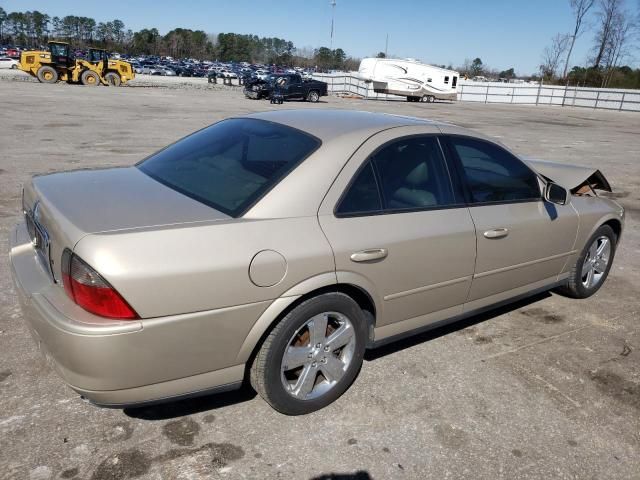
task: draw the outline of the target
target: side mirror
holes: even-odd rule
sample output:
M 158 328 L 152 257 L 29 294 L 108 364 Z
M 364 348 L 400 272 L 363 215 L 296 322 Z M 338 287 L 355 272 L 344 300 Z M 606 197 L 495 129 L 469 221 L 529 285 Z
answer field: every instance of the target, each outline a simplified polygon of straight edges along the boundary
M 564 205 L 568 202 L 569 194 L 567 190 L 563 187 L 557 184 L 553 183 L 548 183 L 545 188 L 545 194 L 544 196 L 547 201 L 555 204 Z

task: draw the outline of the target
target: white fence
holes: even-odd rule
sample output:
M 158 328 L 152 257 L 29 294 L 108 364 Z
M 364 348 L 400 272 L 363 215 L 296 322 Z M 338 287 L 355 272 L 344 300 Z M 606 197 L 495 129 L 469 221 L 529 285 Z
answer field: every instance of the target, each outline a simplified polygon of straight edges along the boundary
M 483 103 L 503 103 L 518 104 L 570 106 L 625 111 L 631 111 L 640 112 L 640 90 L 608 89 L 554 86 L 527 84 L 510 84 L 494 82 L 479 82 L 461 81 L 458 86 L 458 100 Z M 405 100 L 404 97 L 375 93 L 372 88 L 372 84 L 368 84 L 356 76 L 349 74 L 315 74 L 314 79 L 327 82 L 329 93 L 338 94 L 352 94 L 363 98 L 377 100 Z

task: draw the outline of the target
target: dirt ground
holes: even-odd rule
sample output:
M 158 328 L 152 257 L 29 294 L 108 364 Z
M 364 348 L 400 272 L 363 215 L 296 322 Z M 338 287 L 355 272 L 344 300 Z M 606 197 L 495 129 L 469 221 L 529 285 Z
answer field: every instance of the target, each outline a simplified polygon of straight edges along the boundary
M 50 85 L 13 81 L 11 74 L 0 77 L 0 430 L 0 479 L 157 479 L 242 478 L 343 479 L 505 478 L 640 479 L 640 114 L 572 108 L 453 103 L 419 104 L 326 98 L 319 105 L 293 101 L 282 106 L 245 99 L 238 89 L 164 82 L 119 88 Z M 489 134 L 526 156 L 598 166 L 614 186 L 614 196 L 627 210 L 627 225 L 609 280 L 597 295 L 582 302 L 548 294 L 368 353 L 360 375 L 348 392 L 330 407 L 305 417 L 287 417 L 275 412 L 250 389 L 138 410 L 107 410 L 84 403 L 43 361 L 26 329 L 11 280 L 7 236 L 20 217 L 21 184 L 34 174 L 77 168 L 129 165 L 182 136 L 222 118 L 272 108 L 339 108 L 378 111 L 444 120 Z

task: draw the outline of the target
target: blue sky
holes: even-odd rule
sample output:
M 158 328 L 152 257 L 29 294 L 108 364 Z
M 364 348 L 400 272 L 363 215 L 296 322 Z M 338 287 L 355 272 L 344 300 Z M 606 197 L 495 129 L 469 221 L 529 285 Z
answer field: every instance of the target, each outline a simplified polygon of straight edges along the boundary
M 573 22 L 568 0 L 459 0 L 455 1 L 411 0 L 336 0 L 334 47 L 341 47 L 350 55 L 358 57 L 370 56 L 385 49 L 385 36 L 389 34 L 389 54 L 402 58 L 411 57 L 429 63 L 459 66 L 468 58 L 480 57 L 486 65 L 500 69 L 514 67 L 519 74 L 535 73 L 541 60 L 542 51 L 556 33 L 571 31 Z M 293 41 L 297 47 L 330 45 L 331 8 L 328 0 L 251 0 L 187 0 L 166 2 L 159 0 L 112 0 L 108 2 L 88 0 L 0 0 L 0 5 L 7 11 L 39 10 L 52 16 L 76 15 L 94 17 L 98 22 L 119 18 L 132 30 L 155 27 L 163 34 L 175 27 L 201 29 L 209 33 L 232 32 L 257 34 L 261 36 L 276 36 Z M 577 43 L 571 64 L 585 64 L 593 35 L 588 32 Z

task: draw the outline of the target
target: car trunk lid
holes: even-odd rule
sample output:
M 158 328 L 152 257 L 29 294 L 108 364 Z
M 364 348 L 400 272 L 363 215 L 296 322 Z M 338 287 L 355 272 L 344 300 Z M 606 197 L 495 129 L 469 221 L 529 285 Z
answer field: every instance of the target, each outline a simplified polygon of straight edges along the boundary
M 228 219 L 227 215 L 192 199 L 161 184 L 134 167 L 97 170 L 81 170 L 34 177 L 24 188 L 23 206 L 31 236 L 37 251 L 52 274 L 55 281 L 60 281 L 61 275 L 59 264 L 64 248 L 72 249 L 83 236 L 93 233 L 156 227 L 197 222 L 207 222 Z

